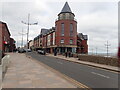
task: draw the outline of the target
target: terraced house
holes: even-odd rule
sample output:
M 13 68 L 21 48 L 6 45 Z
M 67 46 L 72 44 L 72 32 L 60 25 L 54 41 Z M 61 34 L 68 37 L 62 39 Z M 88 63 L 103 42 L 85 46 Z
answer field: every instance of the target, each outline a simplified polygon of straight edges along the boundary
M 0 21 L 0 50 L 4 52 L 8 52 L 10 48 L 9 45 L 10 47 L 10 37 L 11 35 L 8 28 L 6 23 Z
M 38 36 L 34 38 L 34 47 L 37 51 L 37 49 L 42 49 L 44 48 L 48 53 L 52 53 L 57 50 L 57 52 L 61 54 L 66 52 L 69 51 L 73 53 L 88 53 L 88 47 L 87 42 L 88 38 L 87 35 L 84 35 L 80 33 L 77 33 L 77 22 L 75 18 L 75 15 L 71 10 L 67 2 L 66 2 L 60 13 L 59 12 L 58 17 L 55 22 L 55 27 L 53 27 L 50 29 L 41 29 L 41 32 L 39 36 L 38 34 Z
M 15 40 L 12 38 L 10 38 L 11 35 L 8 28 L 7 24 L 4 22 L 0 21 L 0 50 L 4 52 L 11 52 L 15 50 L 16 48 L 15 44 Z

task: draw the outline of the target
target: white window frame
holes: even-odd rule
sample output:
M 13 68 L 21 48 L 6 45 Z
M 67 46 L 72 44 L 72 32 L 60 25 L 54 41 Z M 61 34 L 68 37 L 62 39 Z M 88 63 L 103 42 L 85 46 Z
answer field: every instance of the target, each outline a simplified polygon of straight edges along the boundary
M 61 38 L 60 43 L 64 43 L 64 39 L 62 39 Z

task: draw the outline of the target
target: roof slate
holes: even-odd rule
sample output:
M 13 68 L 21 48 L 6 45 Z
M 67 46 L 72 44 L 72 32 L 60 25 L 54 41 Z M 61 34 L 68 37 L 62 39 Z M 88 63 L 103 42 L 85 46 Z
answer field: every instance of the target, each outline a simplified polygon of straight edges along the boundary
M 41 29 L 41 33 L 42 35 L 46 34 L 49 30 L 50 29 Z
M 88 36 L 87 35 L 83 35 L 84 39 L 87 40 L 88 40 Z
M 72 13 L 72 12 L 67 2 L 66 2 L 63 8 L 60 13 L 64 13 L 67 12 Z
M 88 40 L 88 36 L 86 35 L 82 35 L 84 34 L 80 33 L 79 32 L 78 37 L 85 40 Z

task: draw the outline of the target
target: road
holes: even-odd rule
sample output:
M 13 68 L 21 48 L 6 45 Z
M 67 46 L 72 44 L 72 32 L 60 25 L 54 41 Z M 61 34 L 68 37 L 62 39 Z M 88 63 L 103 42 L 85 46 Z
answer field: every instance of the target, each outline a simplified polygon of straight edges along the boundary
M 118 88 L 118 73 L 113 72 L 97 68 L 85 65 L 79 64 L 72 62 L 71 62 L 64 60 L 52 57 L 41 55 L 34 52 L 29 53 L 27 54 L 29 55 L 33 58 L 45 64 L 58 71 L 68 76 L 81 83 L 91 88 Z

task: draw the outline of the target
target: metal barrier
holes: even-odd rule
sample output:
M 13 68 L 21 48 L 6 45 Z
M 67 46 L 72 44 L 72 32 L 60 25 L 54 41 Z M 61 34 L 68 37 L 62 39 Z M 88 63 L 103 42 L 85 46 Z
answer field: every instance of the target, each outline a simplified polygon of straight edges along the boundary
M 7 55 L 3 57 L 2 60 L 2 73 L 5 73 L 7 69 L 9 62 L 9 57 L 11 56 Z
M 0 65 L 1 63 L 2 55 L 2 51 L 0 49 Z
M 2 89 L 2 86 L 3 74 L 6 74 L 4 73 L 8 70 L 7 69 L 9 62 L 9 57 L 11 56 L 7 55 L 5 56 L 1 59 L 0 72 L 0 90 Z
M 2 89 L 2 64 L 1 66 L 2 62 L 2 51 L 0 49 L 0 90 Z

